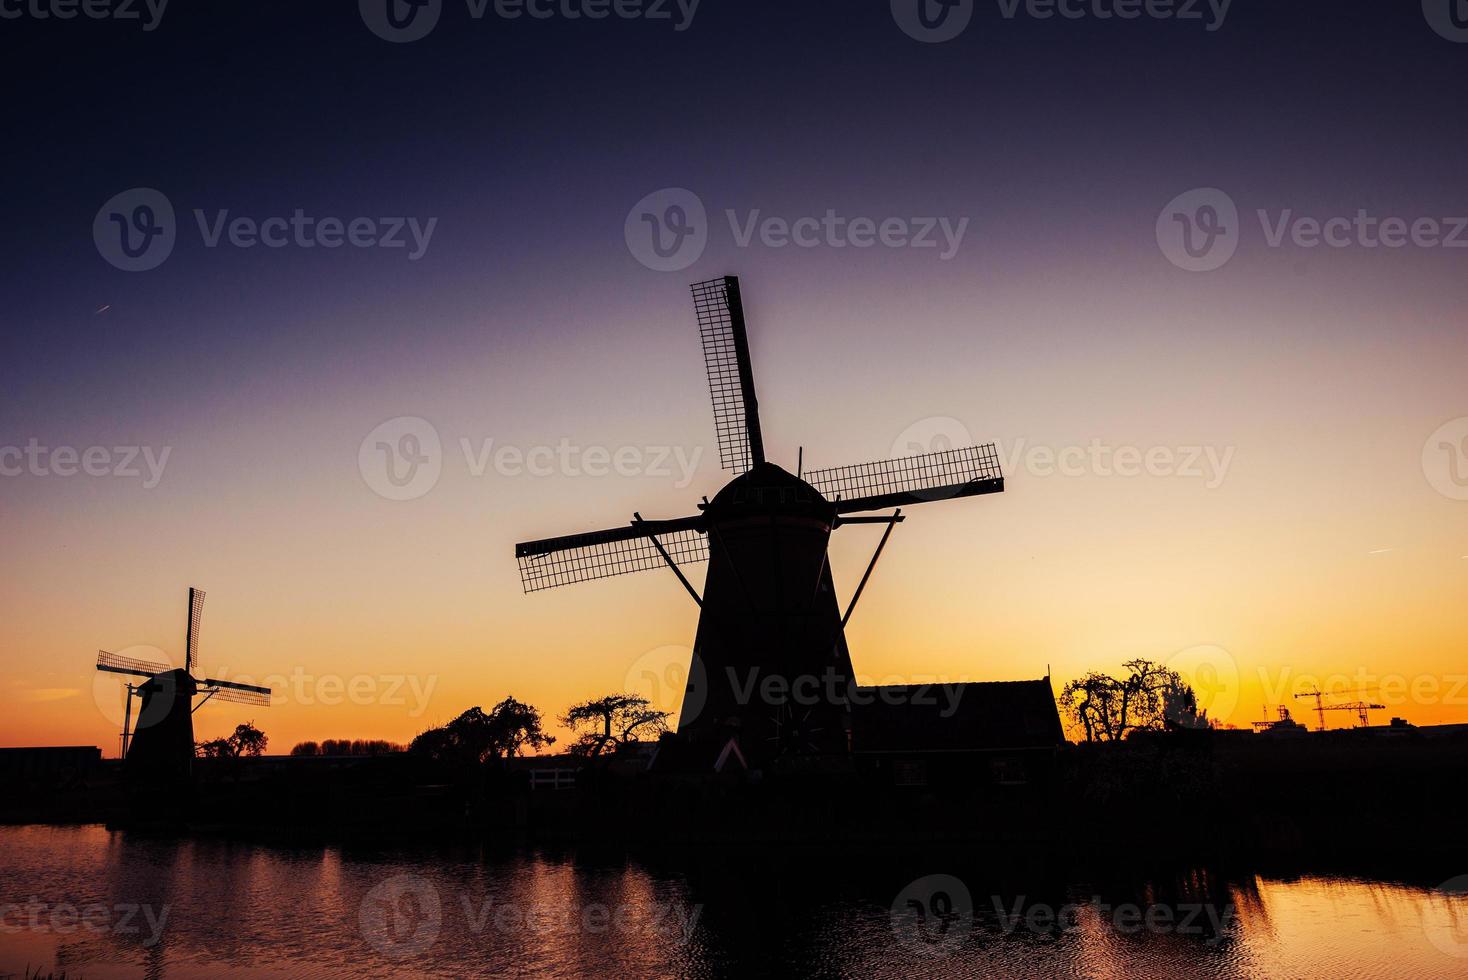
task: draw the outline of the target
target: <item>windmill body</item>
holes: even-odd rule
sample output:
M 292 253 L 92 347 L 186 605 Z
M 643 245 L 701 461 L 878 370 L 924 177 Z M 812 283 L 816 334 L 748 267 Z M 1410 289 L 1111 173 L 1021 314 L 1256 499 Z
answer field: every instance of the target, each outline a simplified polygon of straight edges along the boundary
M 187 776 L 195 742 L 192 720 L 193 700 L 199 687 L 187 670 L 180 668 L 157 673 L 137 687 L 141 698 L 136 730 L 130 738 L 126 758 L 127 770 L 130 776 L 169 778 Z
M 694 306 L 704 352 L 721 463 L 736 476 L 694 516 L 670 520 L 634 520 L 626 527 L 525 542 L 515 548 L 526 593 L 631 572 L 669 568 L 701 608 L 678 736 L 724 760 L 730 741 L 752 768 L 779 764 L 808 766 L 845 759 L 851 749 L 855 676 L 843 629 L 856 599 L 841 613 L 827 556 L 831 533 L 844 524 L 886 524 L 887 530 L 855 594 L 858 598 L 893 527 L 904 519 L 900 507 L 1003 491 L 1004 481 L 993 445 L 973 446 L 795 475 L 765 460 L 740 284 L 734 276 L 693 285 Z M 702 596 L 690 584 L 683 567 L 702 560 L 709 563 Z
M 699 667 L 690 670 L 690 684 L 678 733 L 695 738 L 738 736 L 744 756 L 757 762 L 770 755 L 844 755 L 851 723 L 846 695 L 855 680 L 827 558 L 829 539 L 837 519 L 836 508 L 811 485 L 767 461 L 759 464 L 727 485 L 705 509 L 710 561 L 693 655 Z

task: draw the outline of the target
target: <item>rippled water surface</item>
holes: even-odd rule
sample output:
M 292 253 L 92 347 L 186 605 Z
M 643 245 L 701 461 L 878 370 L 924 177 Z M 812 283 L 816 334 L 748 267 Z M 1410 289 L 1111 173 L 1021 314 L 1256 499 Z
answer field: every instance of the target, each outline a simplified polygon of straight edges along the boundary
M 1010 976 L 1035 977 L 1276 977 L 1459 978 L 1468 976 L 1468 900 L 1443 868 L 1447 888 L 1336 877 L 1219 876 L 1199 869 L 1146 881 L 1085 881 L 1052 872 L 991 878 L 981 860 L 874 859 L 855 854 L 816 861 L 769 853 L 705 854 L 698 860 L 611 858 L 538 851 L 447 848 L 389 852 L 336 847 L 284 848 L 215 841 L 148 839 L 95 826 L 67 828 L 0 827 L 0 977 L 40 969 L 74 977 L 391 976 L 709 977 L 772 974 L 839 977 Z

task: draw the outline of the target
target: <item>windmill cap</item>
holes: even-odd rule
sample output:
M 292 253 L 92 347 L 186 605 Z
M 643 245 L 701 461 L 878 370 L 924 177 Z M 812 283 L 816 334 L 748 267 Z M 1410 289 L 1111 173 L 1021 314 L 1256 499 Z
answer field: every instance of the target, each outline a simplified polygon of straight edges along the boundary
M 797 510 L 810 509 L 834 517 L 834 505 L 810 484 L 773 463 L 761 462 L 732 480 L 714 496 L 708 507 L 709 512 L 716 514 L 732 511 L 757 510 Z

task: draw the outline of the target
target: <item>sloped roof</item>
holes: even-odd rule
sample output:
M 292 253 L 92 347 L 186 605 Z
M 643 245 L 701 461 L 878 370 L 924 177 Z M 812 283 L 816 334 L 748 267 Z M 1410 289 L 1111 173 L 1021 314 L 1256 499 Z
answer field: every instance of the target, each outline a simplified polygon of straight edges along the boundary
M 666 773 L 711 773 L 743 771 L 749 769 L 734 737 L 691 740 L 671 733 L 661 739 L 647 764 L 648 769 Z
M 859 752 L 922 751 L 966 751 L 1059 746 L 1065 738 L 1049 679 L 1025 681 L 985 682 L 944 685 L 893 685 L 859 688 L 859 703 L 853 703 L 853 750 Z

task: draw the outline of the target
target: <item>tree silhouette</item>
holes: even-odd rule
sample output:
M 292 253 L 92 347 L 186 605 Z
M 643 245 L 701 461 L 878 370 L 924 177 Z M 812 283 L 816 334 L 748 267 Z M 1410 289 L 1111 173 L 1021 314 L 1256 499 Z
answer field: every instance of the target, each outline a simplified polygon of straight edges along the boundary
M 560 719 L 565 726 L 580 734 L 570 748 L 571 755 L 595 757 L 623 745 L 637 741 L 639 734 L 660 735 L 668 731 L 667 720 L 671 713 L 652 709 L 648 699 L 634 694 L 617 693 L 573 705 Z
M 511 697 L 507 697 L 487 713 L 477 706 L 469 709 L 446 725 L 426 730 L 415 738 L 409 748 L 409 752 L 456 766 L 471 766 L 498 759 L 514 758 L 527 748 L 540 749 L 553 744 L 556 739 L 543 733 L 541 714 L 538 710 Z
M 261 756 L 268 744 L 268 737 L 250 721 L 237 726 L 233 734 L 227 737 L 217 738 L 196 744 L 195 753 L 199 758 L 235 759 L 244 756 Z
M 1208 728 L 1207 712 L 1198 710 L 1196 694 L 1177 672 L 1146 659 L 1138 658 L 1122 664 L 1128 673 L 1122 680 L 1095 671 L 1066 684 L 1058 699 L 1059 704 L 1081 728 L 1087 741 L 1118 741 L 1139 730 L 1162 730 L 1169 727 Z

